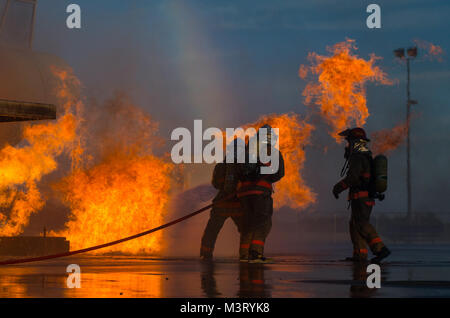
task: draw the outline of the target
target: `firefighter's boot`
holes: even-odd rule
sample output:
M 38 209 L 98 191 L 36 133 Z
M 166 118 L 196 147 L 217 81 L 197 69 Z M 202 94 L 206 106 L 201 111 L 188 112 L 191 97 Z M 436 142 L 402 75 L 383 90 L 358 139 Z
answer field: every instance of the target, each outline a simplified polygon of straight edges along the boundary
M 273 259 L 269 258 L 266 258 L 264 255 L 254 251 L 251 251 L 250 253 L 250 257 L 248 262 L 252 264 L 260 263 L 261 264 L 269 264 L 273 263 Z
M 209 248 L 205 246 L 202 246 L 201 248 L 200 257 L 202 261 L 208 261 L 206 262 L 212 261 L 213 257 L 212 250 L 212 248 Z
M 380 250 L 380 251 L 376 253 L 374 258 L 371 259 L 371 263 L 375 264 L 379 264 L 380 262 L 391 254 L 390 250 L 385 246 Z
M 368 252 L 366 248 L 360 248 L 362 249 L 355 248 L 352 257 L 349 257 L 345 258 L 345 261 L 353 262 L 358 263 L 363 263 L 367 262 L 367 260 Z

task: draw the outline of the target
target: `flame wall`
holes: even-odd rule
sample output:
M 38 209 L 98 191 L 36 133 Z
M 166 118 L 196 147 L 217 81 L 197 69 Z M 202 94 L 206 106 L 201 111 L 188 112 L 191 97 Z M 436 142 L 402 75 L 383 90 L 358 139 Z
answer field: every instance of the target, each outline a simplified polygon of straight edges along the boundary
M 338 43 L 331 47 L 326 48 L 330 54 L 329 56 L 323 56 L 316 53 L 309 53 L 308 58 L 311 65 L 309 66 L 302 65 L 299 70 L 299 76 L 305 80 L 310 73 L 314 78 L 308 83 L 303 92 L 306 104 L 316 106 L 319 110 L 320 114 L 331 128 L 330 134 L 335 138 L 338 143 L 341 140 L 337 134 L 341 131 L 352 126 L 362 126 L 366 123 L 369 113 L 367 105 L 365 84 L 369 81 L 377 82 L 383 84 L 391 84 L 386 75 L 380 68 L 374 65 L 376 60 L 379 58 L 372 54 L 368 60 L 359 57 L 353 52 L 357 49 L 354 44 L 354 40 L 348 39 L 346 41 Z

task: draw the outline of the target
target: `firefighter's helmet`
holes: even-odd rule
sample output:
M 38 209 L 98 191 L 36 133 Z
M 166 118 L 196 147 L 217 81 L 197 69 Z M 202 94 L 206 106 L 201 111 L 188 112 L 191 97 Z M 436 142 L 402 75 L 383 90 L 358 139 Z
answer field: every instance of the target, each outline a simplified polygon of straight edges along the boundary
M 361 139 L 366 141 L 368 142 L 371 140 L 369 139 L 368 139 L 365 131 L 363 128 L 357 127 L 358 128 L 347 129 L 339 133 L 339 136 L 341 136 L 345 137 L 345 139 L 350 141 L 353 140 L 357 140 Z

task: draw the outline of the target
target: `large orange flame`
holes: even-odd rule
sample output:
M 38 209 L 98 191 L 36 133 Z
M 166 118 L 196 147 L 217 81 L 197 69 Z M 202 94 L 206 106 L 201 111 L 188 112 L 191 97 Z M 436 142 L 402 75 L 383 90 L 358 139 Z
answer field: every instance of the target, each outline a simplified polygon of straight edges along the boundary
M 65 227 L 62 231 L 51 231 L 51 234 L 64 235 L 70 240 L 72 249 L 82 248 L 111 241 L 155 227 L 162 223 L 171 184 L 171 173 L 174 167 L 167 159 L 157 156 L 152 151 L 162 143 L 154 135 L 158 125 L 146 114 L 138 108 L 118 97 L 113 101 L 108 109 L 89 108 L 89 117 L 82 119 L 83 103 L 77 94 L 81 85 L 70 70 L 52 69 L 59 82 L 56 93 L 60 103 L 61 114 L 56 122 L 46 122 L 29 126 L 24 130 L 23 141 L 16 148 L 9 145 L 0 150 L 0 235 L 16 235 L 21 233 L 29 221 L 30 215 L 42 209 L 46 200 L 41 196 L 38 183 L 42 178 L 58 168 L 58 157 L 65 153 L 73 160 L 69 174 L 54 184 L 54 188 L 71 211 Z M 100 252 L 150 253 L 159 251 L 162 247 L 161 232 L 156 234 L 110 248 Z
M 296 114 L 283 114 L 279 115 L 275 114 L 262 116 L 254 125 L 256 129 L 268 123 L 272 128 L 279 128 L 279 147 L 284 159 L 285 165 L 285 175 L 279 182 L 275 184 L 274 203 L 274 208 L 279 208 L 283 206 L 288 206 L 295 209 L 303 209 L 315 202 L 316 196 L 314 192 L 307 186 L 302 174 L 306 157 L 305 148 L 309 143 L 310 137 L 314 127 L 303 120 Z
M 40 210 L 45 203 L 38 189 L 37 184 L 42 177 L 56 170 L 58 166 L 57 157 L 64 153 L 69 153 L 73 151 L 76 138 L 77 120 L 74 114 L 78 106 L 70 92 L 70 87 L 80 84 L 71 72 L 66 70 L 54 69 L 54 73 L 59 81 L 57 96 L 64 107 L 62 114 L 55 123 L 44 123 L 29 125 L 24 130 L 22 142 L 17 146 L 6 145 L 0 152 L 0 208 L 0 235 L 15 235 L 20 234 L 28 223 L 30 215 Z
M 64 179 L 59 183 L 58 188 L 64 195 L 64 199 L 71 209 L 70 219 L 66 224 L 67 229 L 61 233 L 69 239 L 73 249 L 77 249 L 104 243 L 122 238 L 161 225 L 168 200 L 168 192 L 170 188 L 169 174 L 171 170 L 171 165 L 152 155 L 142 156 L 121 153 L 117 153 L 107 158 L 101 163 L 85 170 L 79 170 Z M 103 250 L 100 252 L 117 251 L 131 253 L 150 253 L 159 252 L 162 246 L 161 242 L 162 232 L 157 232 L 152 235 L 147 236 Z
M 354 125 L 363 126 L 366 122 L 369 112 L 367 107 L 365 83 L 368 81 L 378 82 L 384 84 L 391 84 L 391 82 L 380 68 L 374 65 L 376 60 L 379 58 L 372 54 L 369 60 L 365 60 L 357 56 L 354 52 L 357 48 L 354 44 L 354 40 L 348 39 L 346 41 L 339 43 L 327 48 L 331 55 L 329 56 L 322 56 L 315 53 L 309 53 L 308 58 L 311 64 L 310 66 L 301 65 L 299 72 L 299 76 L 304 79 L 307 78 L 309 73 L 318 77 L 307 84 L 303 92 L 306 104 L 314 104 L 319 107 L 321 115 L 331 127 L 331 135 L 340 143 L 340 139 L 337 133 Z
M 162 224 L 169 198 L 169 192 L 171 185 L 171 176 L 174 166 L 170 161 L 153 154 L 159 142 L 154 135 L 158 125 L 145 113 L 119 96 L 111 101 L 108 108 L 96 110 L 106 126 L 102 129 L 85 129 L 89 133 L 85 142 L 99 153 L 92 152 L 91 158 L 54 186 L 71 210 L 70 220 L 65 224 L 66 229 L 57 234 L 66 236 L 71 242 L 72 249 L 76 249 L 104 243 L 144 231 Z M 99 252 L 149 253 L 159 253 L 163 247 L 161 231 L 150 235 L 105 249 Z M 91 124 L 88 120 L 87 125 L 103 125 L 95 119 Z

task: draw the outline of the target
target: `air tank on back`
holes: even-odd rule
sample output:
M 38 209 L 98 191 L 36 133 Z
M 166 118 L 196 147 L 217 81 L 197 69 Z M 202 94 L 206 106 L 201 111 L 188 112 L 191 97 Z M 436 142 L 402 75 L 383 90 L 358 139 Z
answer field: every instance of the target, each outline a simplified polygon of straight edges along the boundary
M 381 154 L 375 157 L 373 161 L 375 186 L 375 191 L 378 193 L 384 193 L 387 189 L 387 174 L 388 164 L 386 156 L 385 156 Z

